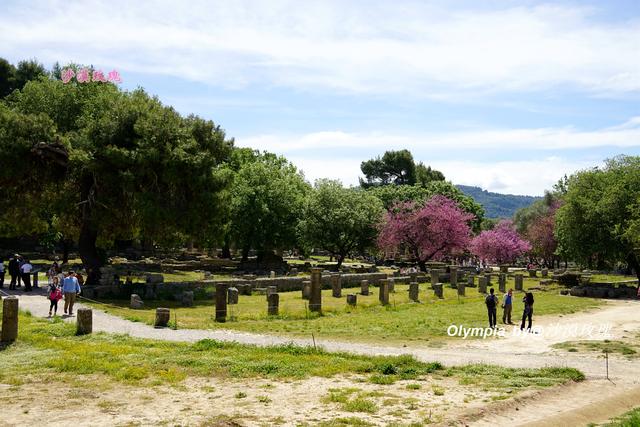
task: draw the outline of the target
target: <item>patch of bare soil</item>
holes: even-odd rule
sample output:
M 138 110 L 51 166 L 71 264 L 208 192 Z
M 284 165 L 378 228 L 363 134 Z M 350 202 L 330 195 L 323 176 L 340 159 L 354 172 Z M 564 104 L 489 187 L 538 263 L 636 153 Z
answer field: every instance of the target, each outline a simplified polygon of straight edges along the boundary
M 500 394 L 472 386 L 460 385 L 454 378 L 428 378 L 418 381 L 399 381 L 390 385 L 377 385 L 366 382 L 359 376 L 334 378 L 314 378 L 292 381 L 201 379 L 189 379 L 179 385 L 145 388 L 113 383 L 100 377 L 68 381 L 26 382 L 20 385 L 0 385 L 0 399 L 3 403 L 0 426 L 23 426 L 30 425 L 69 426 L 179 425 L 200 426 L 316 425 L 345 418 L 377 425 L 421 423 L 440 423 L 450 421 L 467 411 L 478 410 Z M 332 393 L 338 398 L 330 399 Z

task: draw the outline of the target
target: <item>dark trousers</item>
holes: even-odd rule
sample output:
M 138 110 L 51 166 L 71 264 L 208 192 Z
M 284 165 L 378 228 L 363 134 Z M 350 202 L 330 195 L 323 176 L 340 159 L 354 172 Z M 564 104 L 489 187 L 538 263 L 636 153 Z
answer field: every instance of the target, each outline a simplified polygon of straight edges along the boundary
M 25 287 L 25 291 L 27 291 L 27 292 L 32 290 L 31 283 L 30 273 L 23 273 L 22 276 L 22 280 L 24 283 Z
M 20 283 L 18 281 L 19 275 L 16 273 L 10 273 L 11 279 L 9 289 L 11 290 L 15 290 L 16 288 L 16 283 Z
M 490 327 L 492 327 L 496 326 L 497 320 L 496 322 L 497 316 L 497 310 L 495 306 L 493 307 L 488 307 L 488 314 Z
M 0 288 L 3 288 L 4 286 L 5 274 L 4 272 L 0 272 Z
M 528 318 L 528 324 L 527 329 L 531 330 L 532 326 L 532 309 L 528 309 L 526 307 L 523 313 L 521 325 L 521 331 L 525 326 L 525 322 Z
M 57 312 L 58 302 L 57 298 L 56 300 L 50 300 L 50 307 L 49 312 L 53 311 L 52 310 L 53 308 L 54 312 L 54 315 Z
M 512 305 L 510 304 L 503 306 L 503 319 L 502 317 L 503 323 L 507 323 L 510 324 L 512 323 L 511 319 L 512 309 Z

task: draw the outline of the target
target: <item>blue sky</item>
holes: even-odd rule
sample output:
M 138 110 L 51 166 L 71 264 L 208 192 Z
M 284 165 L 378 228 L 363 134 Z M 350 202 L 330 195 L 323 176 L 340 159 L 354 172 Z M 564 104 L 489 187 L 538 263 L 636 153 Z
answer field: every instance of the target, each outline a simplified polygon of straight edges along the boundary
M 640 1 L 574 1 L 552 2 L 495 0 L 485 1 L 291 1 L 287 0 L 241 1 L 4 1 L 0 3 L 0 55 L 12 61 L 35 57 L 49 67 L 54 61 L 90 64 L 105 70 L 119 70 L 126 90 L 141 86 L 184 114 L 195 113 L 219 123 L 238 144 L 285 154 L 312 180 L 322 177 L 339 178 L 346 184 L 357 184 L 360 162 L 391 149 L 410 148 L 415 158 L 441 170 L 453 183 L 477 185 L 492 191 L 539 195 L 563 175 L 601 164 L 604 159 L 621 153 L 640 155 Z

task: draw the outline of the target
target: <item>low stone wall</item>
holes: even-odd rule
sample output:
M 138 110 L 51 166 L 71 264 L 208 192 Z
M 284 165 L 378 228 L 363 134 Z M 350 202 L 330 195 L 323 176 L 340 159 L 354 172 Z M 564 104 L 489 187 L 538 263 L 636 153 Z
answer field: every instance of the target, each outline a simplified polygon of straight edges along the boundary
M 291 277 L 281 276 L 276 278 L 232 279 L 223 281 L 217 280 L 208 280 L 193 282 L 175 282 L 141 283 L 113 285 L 104 285 L 93 287 L 84 287 L 83 296 L 93 299 L 128 298 L 134 293 L 140 295 L 143 299 L 150 300 L 158 298 L 163 299 L 180 299 L 183 292 L 188 291 L 194 291 L 197 298 L 213 298 L 215 287 L 220 284 L 238 288 L 241 294 L 257 288 L 267 288 L 274 285 L 278 292 L 301 291 L 304 281 L 309 281 L 310 277 L 302 276 Z M 371 286 L 375 286 L 388 277 L 386 273 L 366 273 L 362 274 L 341 274 L 341 283 L 343 288 L 351 288 L 360 287 L 362 280 L 368 280 Z M 324 273 L 322 277 L 322 289 L 331 289 L 331 274 Z M 392 277 L 397 284 L 407 284 L 411 281 L 409 276 Z
M 637 294 L 637 287 L 624 285 L 617 286 L 613 286 L 613 284 L 601 284 L 591 284 L 587 286 L 576 286 L 571 288 L 568 292 L 569 295 L 582 297 L 603 298 L 636 298 Z

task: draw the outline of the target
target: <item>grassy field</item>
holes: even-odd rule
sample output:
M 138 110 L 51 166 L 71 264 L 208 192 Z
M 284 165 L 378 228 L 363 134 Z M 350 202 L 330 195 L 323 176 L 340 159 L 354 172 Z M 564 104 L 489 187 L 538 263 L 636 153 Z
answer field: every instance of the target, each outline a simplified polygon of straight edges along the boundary
M 329 377 L 343 374 L 360 374 L 370 382 L 388 384 L 398 380 L 412 380 L 428 375 L 436 375 L 459 378 L 462 383 L 480 383 L 492 389 L 550 386 L 571 380 L 580 382 L 584 377 L 578 370 L 568 368 L 514 369 L 483 365 L 475 365 L 447 369 L 438 363 L 422 363 L 409 356 L 387 357 L 371 357 L 340 353 L 329 353 L 319 349 L 290 346 L 259 347 L 205 340 L 192 344 L 136 339 L 121 335 L 97 334 L 76 337 L 74 325 L 57 320 L 38 319 L 21 312 L 19 338 L 15 344 L 0 346 L 0 383 L 19 385 L 30 378 L 49 375 L 102 375 L 112 380 L 139 385 L 154 385 L 179 382 L 189 376 L 236 378 L 261 377 L 279 379 L 298 379 L 313 376 Z
M 607 427 L 636 427 L 640 426 L 640 406 L 627 413 L 619 417 L 614 418 L 609 422 L 600 426 Z M 589 426 L 595 426 L 593 423 Z
M 468 326 L 486 326 L 486 310 L 483 298 L 475 288 L 467 288 L 467 296 L 458 298 L 456 290 L 445 287 L 445 298 L 441 300 L 435 298 L 429 284 L 421 284 L 420 303 L 410 302 L 408 298 L 408 286 L 396 284 L 396 292 L 390 295 L 390 305 L 385 307 L 378 304 L 378 288 L 371 288 L 371 296 L 358 295 L 358 307 L 346 306 L 346 293 L 356 293 L 360 289 L 343 289 L 343 298 L 332 298 L 330 289 L 323 291 L 323 315 L 319 316 L 308 312 L 300 292 L 280 293 L 280 316 L 266 316 L 267 303 L 264 295 L 240 296 L 238 305 L 229 306 L 228 316 L 230 320 L 223 324 L 216 323 L 213 318 L 215 309 L 213 301 L 196 301 L 196 307 L 182 308 L 179 303 L 170 301 L 146 301 L 147 309 L 135 310 L 128 308 L 128 301 L 109 301 L 110 305 L 95 304 L 95 306 L 112 314 L 131 320 L 151 324 L 154 319 L 155 308 L 159 306 L 172 308 L 172 321 L 177 320 L 177 328 L 225 328 L 251 332 L 284 334 L 309 337 L 313 333 L 316 337 L 363 341 L 379 341 L 400 343 L 438 341 L 446 337 L 446 328 L 453 323 Z M 536 301 L 536 316 L 550 314 L 566 314 L 596 307 L 603 303 L 595 299 L 561 296 L 555 287 L 547 291 L 535 291 Z M 514 319 L 517 323 L 522 311 L 521 294 L 515 294 Z M 538 286 L 538 279 L 525 278 L 525 289 Z M 506 286 L 513 287 L 511 280 Z

